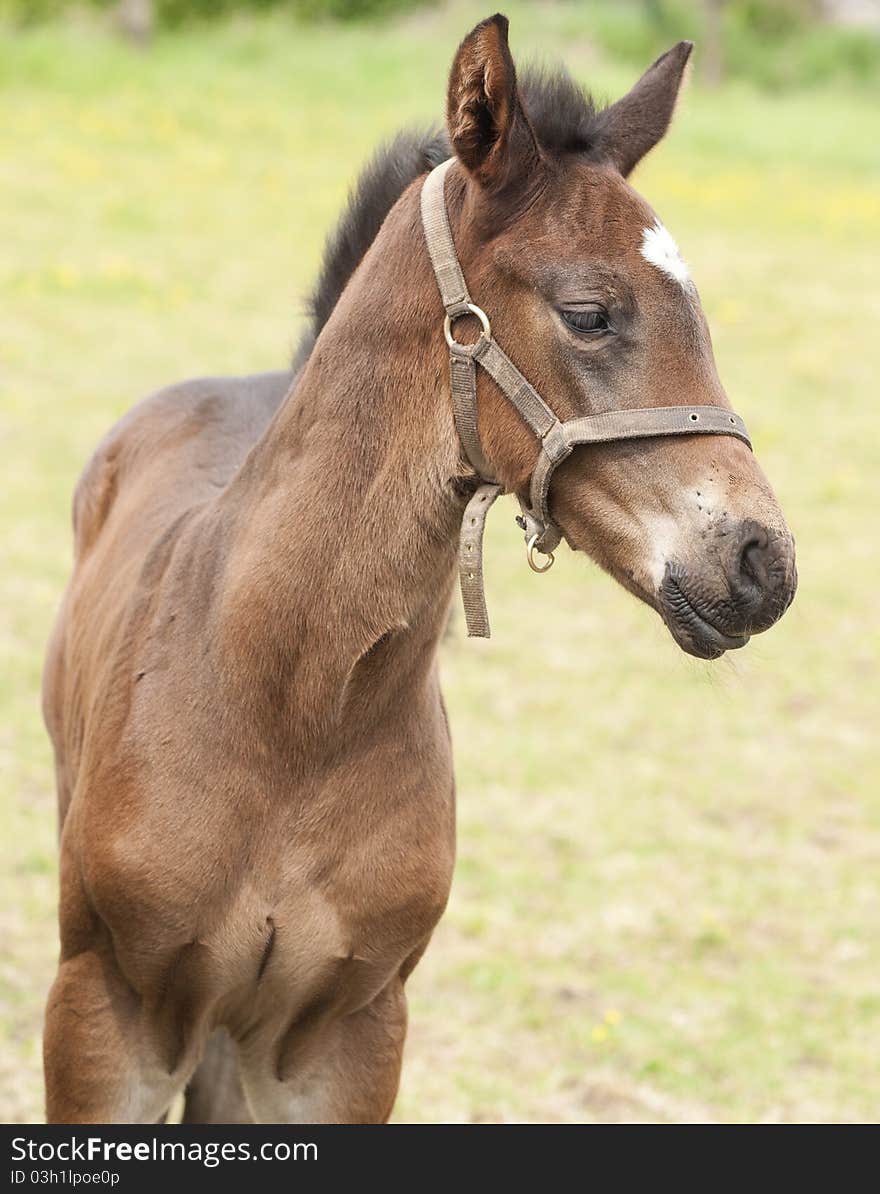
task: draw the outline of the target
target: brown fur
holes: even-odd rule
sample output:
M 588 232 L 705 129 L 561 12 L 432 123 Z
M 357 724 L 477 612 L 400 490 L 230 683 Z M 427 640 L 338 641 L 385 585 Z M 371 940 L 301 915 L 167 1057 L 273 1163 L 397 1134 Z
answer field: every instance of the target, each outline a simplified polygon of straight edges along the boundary
M 440 304 L 419 224 L 417 182 L 399 199 L 343 293 L 300 374 L 188 383 L 147 398 L 109 433 L 83 474 L 75 499 L 76 565 L 45 664 L 45 712 L 56 753 L 61 825 L 61 960 L 46 1012 L 47 1115 L 52 1122 L 155 1121 L 188 1083 L 187 1120 L 383 1122 L 394 1104 L 406 1026 L 405 984 L 446 904 L 454 857 L 454 790 L 449 735 L 435 664 L 453 587 L 457 533 L 468 491 L 452 419 Z M 654 216 L 610 163 L 538 156 L 513 76 L 504 22 L 494 17 L 462 43 L 450 80 L 450 137 L 471 173 L 455 166 L 447 193 L 457 245 L 475 301 L 486 304 L 497 337 L 561 417 L 603 407 L 725 400 L 696 298 L 666 279 L 637 253 L 640 228 Z M 732 629 L 774 620 L 794 591 L 789 533 L 753 458 L 737 440 L 691 440 L 581 449 L 557 472 L 552 509 L 572 545 L 586 550 L 666 618 L 683 647 L 697 649 L 697 632 L 651 571 L 652 519 L 663 517 L 678 530 L 674 582 Z M 489 459 L 510 488 L 526 487 L 536 443 L 486 376 L 480 377 L 480 426 Z M 602 297 L 620 323 L 619 350 L 578 340 L 557 320 L 556 305 L 584 298 L 584 289 Z M 704 516 L 692 496 L 708 477 L 724 507 Z M 747 549 L 762 597 L 737 595 Z M 759 525 L 768 547 L 743 547 L 744 525 Z M 490 235 L 487 210 L 507 213 Z

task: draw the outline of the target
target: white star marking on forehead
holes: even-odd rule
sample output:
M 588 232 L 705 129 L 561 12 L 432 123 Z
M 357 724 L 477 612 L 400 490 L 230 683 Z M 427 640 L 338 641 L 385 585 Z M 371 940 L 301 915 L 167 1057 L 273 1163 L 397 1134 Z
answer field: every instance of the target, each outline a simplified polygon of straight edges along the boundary
M 672 278 L 685 288 L 690 281 L 690 274 L 687 266 L 680 254 L 677 244 L 665 226 L 657 219 L 652 227 L 644 229 L 640 252 L 645 259 Z

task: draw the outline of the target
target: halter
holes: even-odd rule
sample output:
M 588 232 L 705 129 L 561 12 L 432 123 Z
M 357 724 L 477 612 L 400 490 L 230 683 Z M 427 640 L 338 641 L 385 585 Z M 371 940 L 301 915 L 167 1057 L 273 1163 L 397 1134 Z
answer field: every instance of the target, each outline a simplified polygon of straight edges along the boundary
M 721 434 L 734 436 L 752 448 L 743 420 L 734 413 L 715 406 L 683 406 L 615 410 L 561 422 L 492 337 L 490 322 L 485 312 L 471 300 L 457 256 L 446 207 L 444 187 L 447 172 L 456 159 L 449 158 L 430 172 L 421 191 L 421 215 L 426 242 L 445 311 L 444 334 L 450 353 L 450 373 L 454 420 L 465 458 L 481 482 L 465 509 L 459 540 L 459 578 L 468 636 L 490 638 L 483 580 L 483 537 L 488 510 L 505 489 L 494 478 L 484 454 L 478 432 L 476 381 L 476 364 L 488 372 L 541 443 L 531 478 L 529 504 L 520 497 L 521 515 L 516 520 L 526 536 L 528 566 L 539 573 L 549 570 L 562 534 L 550 516 L 548 505 L 549 490 L 554 471 L 577 445 L 674 435 Z M 467 313 L 476 317 L 481 325 L 480 337 L 472 344 L 461 344 L 453 338 L 453 322 Z M 543 563 L 537 560 L 537 552 L 546 557 Z

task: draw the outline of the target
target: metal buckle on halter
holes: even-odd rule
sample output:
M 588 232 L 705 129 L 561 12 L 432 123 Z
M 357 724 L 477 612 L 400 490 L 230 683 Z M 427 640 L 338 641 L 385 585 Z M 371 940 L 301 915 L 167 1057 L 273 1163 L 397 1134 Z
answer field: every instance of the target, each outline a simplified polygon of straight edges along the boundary
M 536 545 L 546 532 L 546 527 L 523 505 L 521 514 L 516 517 L 516 523 L 524 533 L 526 538 L 527 562 L 532 571 L 539 573 L 547 572 L 553 565 L 555 558 L 553 552 L 544 552 Z M 539 564 L 536 558 L 536 553 L 545 556 L 546 563 Z
M 546 553 L 542 552 L 536 546 L 538 535 L 532 535 L 527 543 L 527 561 L 530 568 L 537 573 L 543 573 L 549 571 L 555 561 L 555 557 L 552 552 Z M 536 551 L 545 556 L 546 561 L 542 566 L 536 562 L 535 553 Z
M 472 355 L 475 349 L 484 341 L 488 341 L 491 337 L 491 326 L 487 315 L 480 307 L 470 302 L 466 302 L 465 309 L 451 315 L 447 313 L 444 320 L 444 336 L 451 352 L 463 355 Z M 466 344 L 456 341 L 452 334 L 452 328 L 454 321 L 468 314 L 472 314 L 480 321 L 481 329 L 479 338 L 472 344 Z

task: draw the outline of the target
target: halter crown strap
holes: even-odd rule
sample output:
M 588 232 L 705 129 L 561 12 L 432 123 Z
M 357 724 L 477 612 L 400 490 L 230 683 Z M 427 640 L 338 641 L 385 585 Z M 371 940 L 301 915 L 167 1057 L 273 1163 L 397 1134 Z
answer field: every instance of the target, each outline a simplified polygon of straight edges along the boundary
M 450 352 L 450 378 L 454 419 L 464 456 L 482 482 L 465 508 L 459 543 L 459 578 L 469 637 L 490 637 L 483 581 L 483 538 L 487 513 L 502 491 L 483 452 L 478 429 L 476 366 L 481 365 L 492 377 L 541 444 L 531 480 L 529 505 L 520 499 L 521 517 L 517 519 L 527 538 L 529 564 L 537 571 L 547 571 L 562 534 L 549 515 L 549 489 L 554 471 L 577 445 L 673 435 L 729 434 L 752 446 L 742 418 L 732 412 L 716 406 L 682 406 L 610 411 L 561 422 L 492 337 L 490 323 L 484 311 L 472 302 L 456 252 L 445 200 L 445 176 L 456 159 L 449 158 L 430 172 L 421 191 L 421 214 L 426 242 L 445 311 L 444 333 Z M 470 345 L 458 343 L 451 334 L 454 321 L 465 313 L 478 317 L 482 327 L 478 340 Z M 534 563 L 535 550 L 549 557 L 544 567 Z

